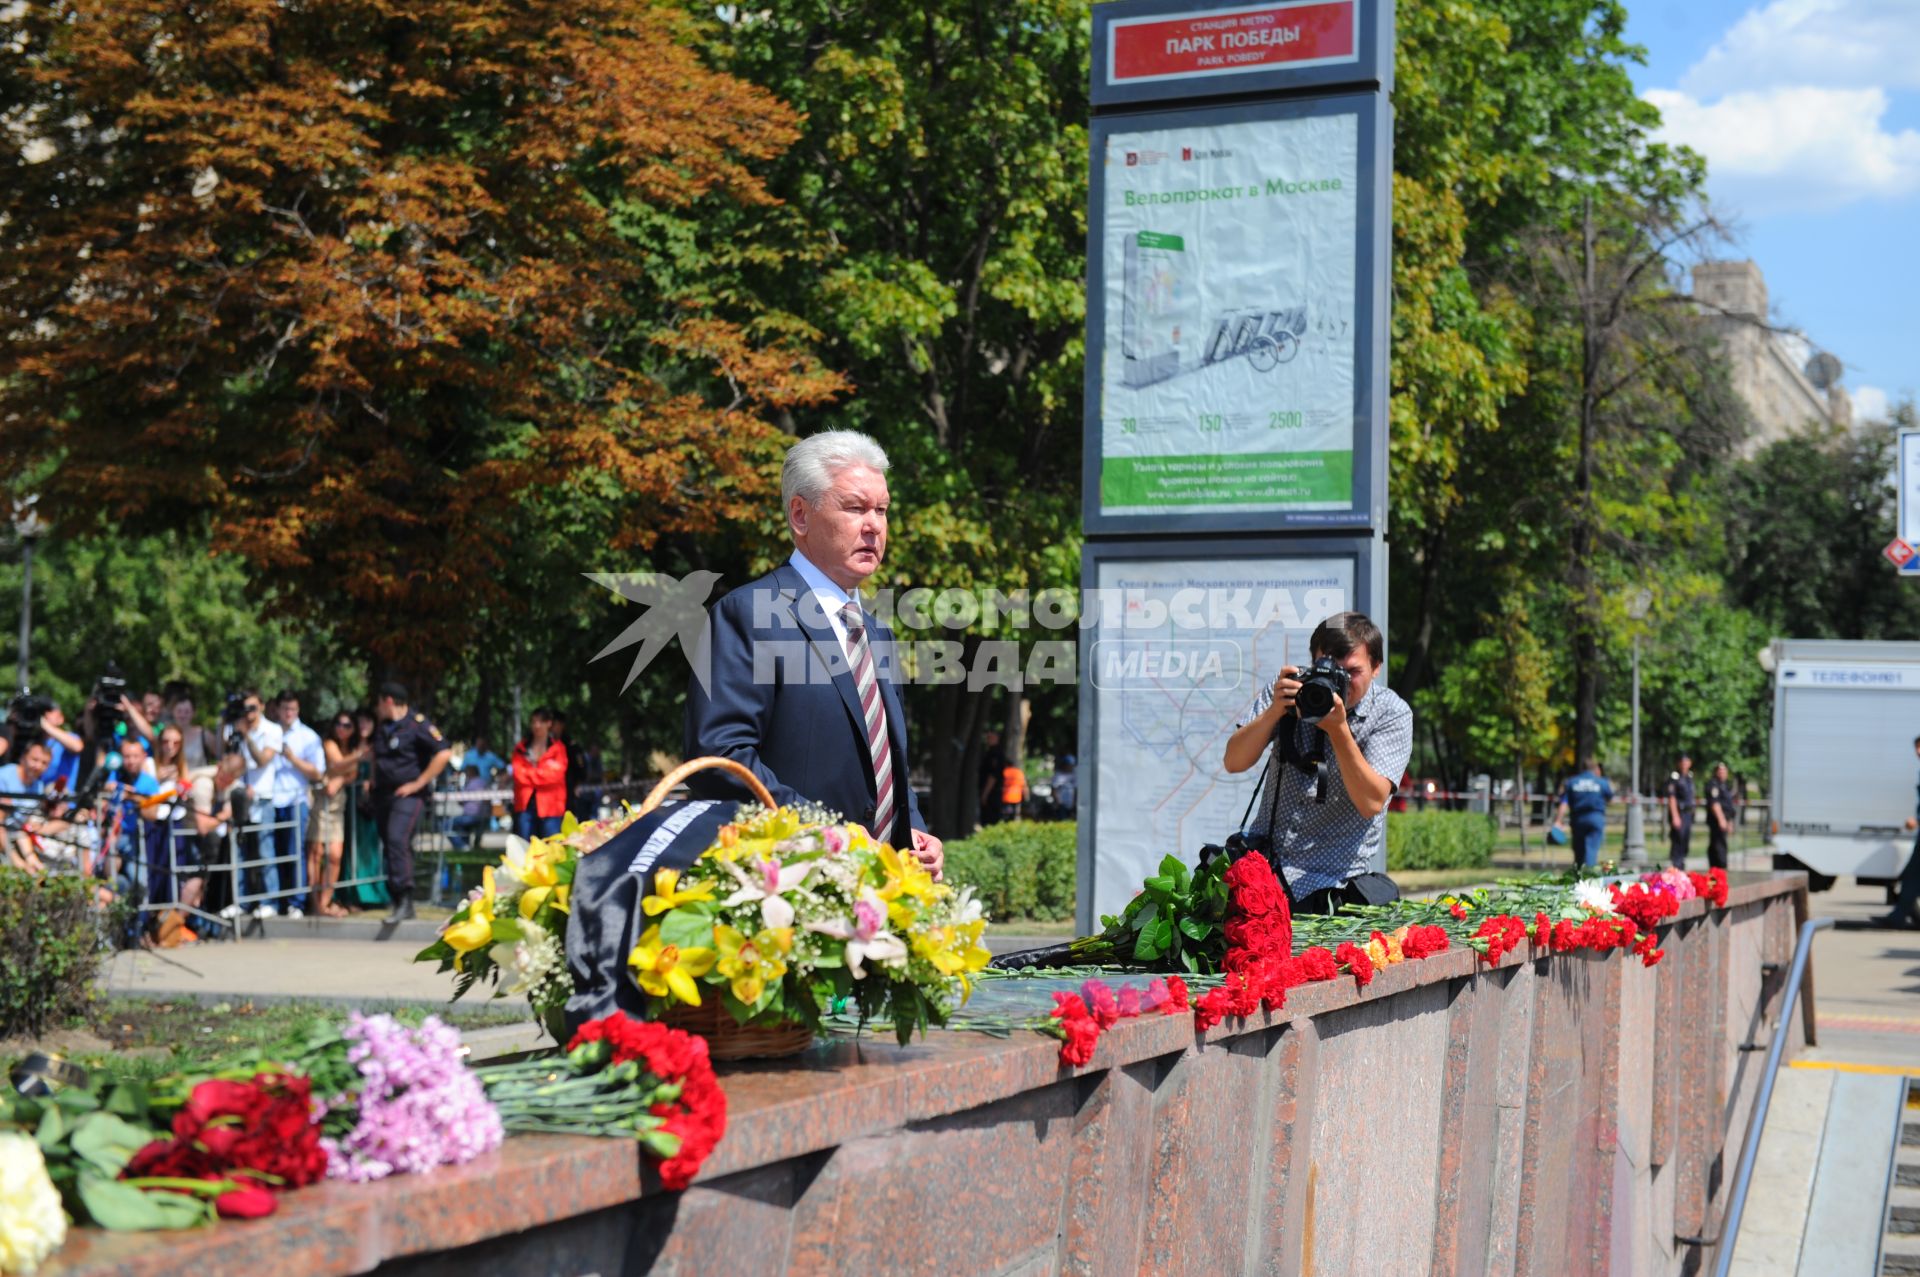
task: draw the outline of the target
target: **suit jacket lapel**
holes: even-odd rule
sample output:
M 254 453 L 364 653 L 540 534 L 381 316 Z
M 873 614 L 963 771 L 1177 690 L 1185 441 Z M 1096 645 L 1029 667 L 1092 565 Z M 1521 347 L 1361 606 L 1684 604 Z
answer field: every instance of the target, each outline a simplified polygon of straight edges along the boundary
M 815 616 L 821 612 L 811 599 L 811 589 L 797 570 L 788 562 L 775 571 L 784 591 L 791 596 L 796 620 L 808 637 L 825 668 L 833 670 L 833 681 L 842 701 L 859 744 L 857 752 L 863 763 L 870 787 L 874 784 L 872 759 L 866 745 L 865 719 L 860 704 L 857 688 L 838 636 L 822 614 L 816 623 Z

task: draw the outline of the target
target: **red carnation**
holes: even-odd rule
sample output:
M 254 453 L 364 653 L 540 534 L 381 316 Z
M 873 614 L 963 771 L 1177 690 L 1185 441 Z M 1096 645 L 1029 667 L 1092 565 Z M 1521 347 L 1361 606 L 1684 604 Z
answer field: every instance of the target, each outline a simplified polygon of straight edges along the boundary
M 1231 996 L 1223 985 L 1206 991 L 1194 1004 L 1194 1017 L 1197 1030 L 1204 1031 L 1215 1026 L 1225 1017 Z
M 1451 915 L 1457 920 L 1464 920 L 1468 917 L 1468 912 L 1460 902 L 1454 901 L 1449 908 Z
M 620 1011 L 582 1025 L 566 1045 L 577 1062 L 604 1065 L 640 1061 L 648 1073 L 663 1082 L 680 1084 L 678 1099 L 652 1105 L 649 1112 L 664 1119 L 663 1128 L 680 1139 L 679 1153 L 661 1162 L 658 1169 L 664 1187 L 676 1191 L 687 1188 L 726 1131 L 727 1101 L 714 1073 L 706 1039 L 659 1023 L 639 1020 Z
M 1062 1064 L 1071 1067 L 1083 1065 L 1091 1059 L 1101 1027 L 1079 995 L 1065 992 L 1056 992 L 1053 1015 L 1064 1040 L 1058 1056 Z M 1087 985 L 1098 983 L 1090 980 Z
M 1167 994 L 1165 1009 L 1168 1014 L 1188 1009 L 1189 1004 L 1189 994 L 1187 986 L 1181 977 L 1176 975 L 1166 977 L 1165 983 Z
M 1449 946 L 1449 939 L 1444 929 L 1435 925 L 1411 925 L 1402 943 L 1403 953 L 1408 960 L 1422 959 L 1437 953 L 1444 952 Z
M 1339 973 L 1338 961 L 1333 953 L 1320 946 L 1314 946 L 1303 951 L 1297 958 L 1297 968 L 1302 977 L 1302 983 L 1336 979 Z
M 1111 1027 L 1122 1015 L 1116 996 L 1112 988 L 1097 979 L 1088 979 L 1082 986 L 1083 1005 L 1102 1032 Z
M 1536 913 L 1534 937 L 1536 944 L 1544 948 L 1550 946 L 1552 935 L 1552 923 L 1547 914 L 1543 911 Z
M 1370 958 L 1364 949 L 1349 942 L 1342 942 L 1335 951 L 1335 960 L 1354 976 L 1358 987 L 1364 987 L 1369 984 L 1374 974 L 1374 968 Z

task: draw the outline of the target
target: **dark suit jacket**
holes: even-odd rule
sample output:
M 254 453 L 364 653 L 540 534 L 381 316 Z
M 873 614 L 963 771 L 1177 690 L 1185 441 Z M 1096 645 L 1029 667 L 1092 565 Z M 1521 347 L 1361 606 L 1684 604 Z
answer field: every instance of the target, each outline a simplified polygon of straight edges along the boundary
M 709 674 L 705 687 L 697 675 L 689 681 L 685 725 L 686 757 L 721 755 L 751 767 L 781 804 L 809 800 L 871 828 L 878 796 L 856 687 L 838 639 L 799 572 L 789 563 L 725 596 L 710 612 L 704 654 Z M 891 745 L 896 817 L 893 829 L 875 834 L 896 846 L 910 846 L 912 830 L 926 828 L 908 780 L 906 723 L 891 654 L 892 632 L 870 614 L 867 618 Z M 724 773 L 709 770 L 688 781 L 696 796 L 747 800 L 746 786 Z

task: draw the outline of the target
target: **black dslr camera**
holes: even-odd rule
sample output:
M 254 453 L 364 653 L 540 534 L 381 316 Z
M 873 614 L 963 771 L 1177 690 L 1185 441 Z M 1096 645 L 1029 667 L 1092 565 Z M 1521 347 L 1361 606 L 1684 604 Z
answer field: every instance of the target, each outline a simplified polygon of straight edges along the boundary
M 1309 724 L 1316 723 L 1331 712 L 1336 698 L 1344 699 L 1350 685 L 1350 675 L 1330 657 L 1323 656 L 1314 660 L 1311 666 L 1300 674 L 1301 687 L 1295 698 L 1295 707 L 1302 721 Z

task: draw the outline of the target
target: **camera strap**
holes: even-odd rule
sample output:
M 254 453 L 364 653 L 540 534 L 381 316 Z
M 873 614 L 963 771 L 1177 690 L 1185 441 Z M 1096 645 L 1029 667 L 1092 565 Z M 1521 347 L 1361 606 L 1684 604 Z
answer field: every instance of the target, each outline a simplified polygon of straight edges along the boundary
M 1313 743 L 1303 749 L 1299 741 L 1299 729 L 1301 723 L 1296 713 L 1289 713 L 1281 721 L 1276 732 L 1278 749 L 1283 762 L 1296 768 L 1311 777 L 1316 803 L 1323 804 L 1327 801 L 1330 784 L 1330 776 L 1327 761 L 1327 740 L 1324 731 L 1317 727 L 1313 728 Z

